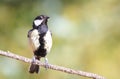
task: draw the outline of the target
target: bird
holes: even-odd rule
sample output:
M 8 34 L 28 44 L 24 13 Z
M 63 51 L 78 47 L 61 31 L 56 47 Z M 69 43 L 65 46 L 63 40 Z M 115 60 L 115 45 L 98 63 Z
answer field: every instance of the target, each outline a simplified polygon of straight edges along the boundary
M 34 64 L 35 60 L 39 60 L 39 62 L 42 57 L 46 58 L 45 59 L 46 69 L 48 65 L 48 59 L 46 57 L 47 53 L 49 53 L 51 49 L 52 45 L 52 34 L 48 27 L 47 23 L 49 18 L 51 18 L 45 15 L 40 15 L 36 17 L 35 18 L 33 21 L 32 29 L 29 30 L 27 35 L 29 42 L 29 44 L 32 49 L 33 55 L 32 62 L 29 68 L 29 73 L 39 73 L 39 65 Z

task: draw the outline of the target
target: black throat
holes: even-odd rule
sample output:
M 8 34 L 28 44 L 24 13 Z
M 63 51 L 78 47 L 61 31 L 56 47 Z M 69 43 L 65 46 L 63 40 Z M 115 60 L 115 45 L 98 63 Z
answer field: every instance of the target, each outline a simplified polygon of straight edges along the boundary
M 40 34 L 45 33 L 48 31 L 48 26 L 44 24 L 38 27 L 38 31 Z

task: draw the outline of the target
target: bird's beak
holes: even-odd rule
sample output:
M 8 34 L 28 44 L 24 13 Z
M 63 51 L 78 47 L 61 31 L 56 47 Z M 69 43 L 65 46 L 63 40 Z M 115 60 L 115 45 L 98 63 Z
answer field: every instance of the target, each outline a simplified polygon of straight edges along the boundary
M 47 16 L 46 19 L 47 19 L 51 18 Z
M 49 19 L 51 17 L 46 16 L 44 20 L 45 20 L 45 21 Z
M 46 23 L 47 23 L 47 22 L 50 17 L 46 16 L 45 18 L 44 16 L 44 21 L 42 22 Z

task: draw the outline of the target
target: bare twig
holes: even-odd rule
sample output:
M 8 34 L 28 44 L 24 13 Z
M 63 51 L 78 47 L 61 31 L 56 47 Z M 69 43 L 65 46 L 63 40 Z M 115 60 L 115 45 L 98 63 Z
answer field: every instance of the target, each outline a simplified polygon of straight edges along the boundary
M 71 74 L 76 74 L 77 75 L 86 77 L 96 79 L 105 79 L 105 78 L 96 74 L 82 71 L 78 70 L 75 70 L 68 68 L 63 67 L 50 64 L 48 64 L 48 68 L 51 69 L 64 72 Z M 21 56 L 14 54 L 8 51 L 9 52 L 7 52 L 0 50 L 0 55 L 8 57 L 22 61 L 29 63 L 31 63 L 31 59 Z M 39 66 L 45 67 L 45 64 L 37 60 L 36 59 L 35 64 L 41 65 Z

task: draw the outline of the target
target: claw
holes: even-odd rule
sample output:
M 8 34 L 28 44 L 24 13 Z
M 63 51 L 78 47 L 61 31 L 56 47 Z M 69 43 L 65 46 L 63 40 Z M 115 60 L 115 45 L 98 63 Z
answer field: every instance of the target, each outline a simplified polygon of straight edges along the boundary
M 32 59 L 32 62 L 30 63 L 34 63 L 36 59 L 35 58 L 34 56 Z
M 49 66 L 48 65 L 48 60 L 49 59 L 45 58 L 45 66 L 46 70 L 47 70 Z

